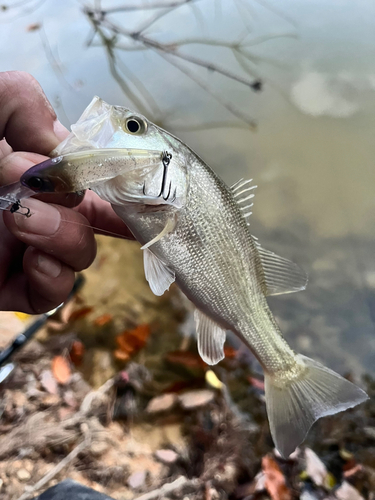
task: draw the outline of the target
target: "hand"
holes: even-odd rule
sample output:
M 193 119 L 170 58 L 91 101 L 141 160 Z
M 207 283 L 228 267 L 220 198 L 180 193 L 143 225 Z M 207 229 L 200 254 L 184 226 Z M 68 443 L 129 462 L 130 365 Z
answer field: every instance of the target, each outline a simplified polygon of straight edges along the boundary
M 28 218 L 20 214 L 7 212 L 0 213 L 0 310 L 15 310 L 30 313 L 42 313 L 54 308 L 66 299 L 74 284 L 75 272 L 87 268 L 95 258 L 96 246 L 94 231 L 90 226 L 112 232 L 126 238 L 131 238 L 130 232 L 108 204 L 89 191 L 83 199 L 75 194 L 63 196 L 52 195 L 24 200 L 24 205 L 31 209 L 33 215 Z M 64 139 L 69 132 L 57 121 L 54 111 L 36 80 L 29 74 L 21 72 L 0 72 L 0 135 L 0 180 L 0 186 L 17 181 L 22 173 L 32 166 L 46 159 L 46 155 Z

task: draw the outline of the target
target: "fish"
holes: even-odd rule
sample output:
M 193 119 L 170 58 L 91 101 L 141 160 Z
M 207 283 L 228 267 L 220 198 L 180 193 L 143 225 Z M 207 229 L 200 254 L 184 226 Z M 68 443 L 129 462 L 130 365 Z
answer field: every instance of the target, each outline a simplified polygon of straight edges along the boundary
M 268 296 L 290 293 L 306 289 L 307 275 L 298 265 L 264 248 L 252 234 L 249 227 L 255 187 L 251 180 L 241 180 L 230 187 L 187 145 L 140 114 L 120 106 L 113 106 L 96 97 L 73 127 L 72 132 L 53 152 L 54 158 L 32 168 L 21 177 L 22 185 L 38 192 L 55 192 L 90 188 L 103 199 L 111 203 L 114 210 L 125 223 L 142 246 L 146 279 L 155 295 L 162 295 L 174 281 L 194 305 L 198 350 L 203 360 L 212 366 L 224 358 L 224 345 L 228 329 L 237 335 L 255 355 L 264 370 L 266 406 L 270 429 L 275 446 L 283 457 L 288 457 L 304 440 L 313 423 L 320 418 L 340 412 L 364 402 L 369 397 L 363 390 L 320 363 L 293 351 L 284 338 L 267 302 Z M 116 161 L 121 163 L 121 148 L 155 151 L 155 161 L 146 168 L 136 161 L 130 169 L 113 169 L 102 181 L 103 155 L 117 149 Z

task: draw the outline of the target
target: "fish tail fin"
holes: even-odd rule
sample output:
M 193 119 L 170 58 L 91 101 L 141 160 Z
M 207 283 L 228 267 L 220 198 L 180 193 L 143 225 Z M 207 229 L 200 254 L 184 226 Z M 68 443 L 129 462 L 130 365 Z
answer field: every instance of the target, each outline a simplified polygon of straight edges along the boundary
M 305 438 L 309 430 L 315 421 L 322 417 L 335 414 L 364 402 L 368 397 L 364 391 L 355 385 L 321 364 L 303 355 L 296 355 L 303 368 L 300 374 L 290 379 L 281 381 L 269 374 L 265 373 L 265 389 L 267 410 L 271 434 L 276 447 L 283 457 L 288 457 Z

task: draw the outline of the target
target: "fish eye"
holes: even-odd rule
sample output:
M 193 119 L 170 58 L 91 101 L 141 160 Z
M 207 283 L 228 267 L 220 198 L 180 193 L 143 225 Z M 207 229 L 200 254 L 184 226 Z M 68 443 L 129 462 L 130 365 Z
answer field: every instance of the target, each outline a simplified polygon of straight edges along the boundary
M 145 132 L 147 128 L 147 125 L 145 121 L 137 117 L 133 116 L 130 117 L 126 119 L 125 125 L 126 131 L 130 133 L 130 134 L 137 135 L 141 134 Z
M 54 190 L 52 185 L 49 181 L 42 178 L 38 176 L 32 176 L 27 179 L 25 179 L 25 184 L 26 182 L 27 186 L 36 191 L 43 192 L 50 192 Z

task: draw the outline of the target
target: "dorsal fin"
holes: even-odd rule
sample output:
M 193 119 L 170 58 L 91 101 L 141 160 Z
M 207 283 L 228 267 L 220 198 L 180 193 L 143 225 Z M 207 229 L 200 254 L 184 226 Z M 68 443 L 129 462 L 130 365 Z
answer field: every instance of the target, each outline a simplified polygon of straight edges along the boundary
M 248 223 L 248 217 L 252 214 L 251 207 L 253 206 L 253 202 L 248 202 L 255 196 L 252 192 L 257 186 L 251 184 L 253 180 L 251 179 L 247 180 L 241 179 L 230 187 L 234 198 Z
M 305 289 L 307 284 L 308 278 L 304 270 L 302 269 L 295 263 L 261 247 L 259 243 L 255 242 L 262 264 L 264 275 L 264 292 L 266 296 L 283 294 L 296 292 Z

